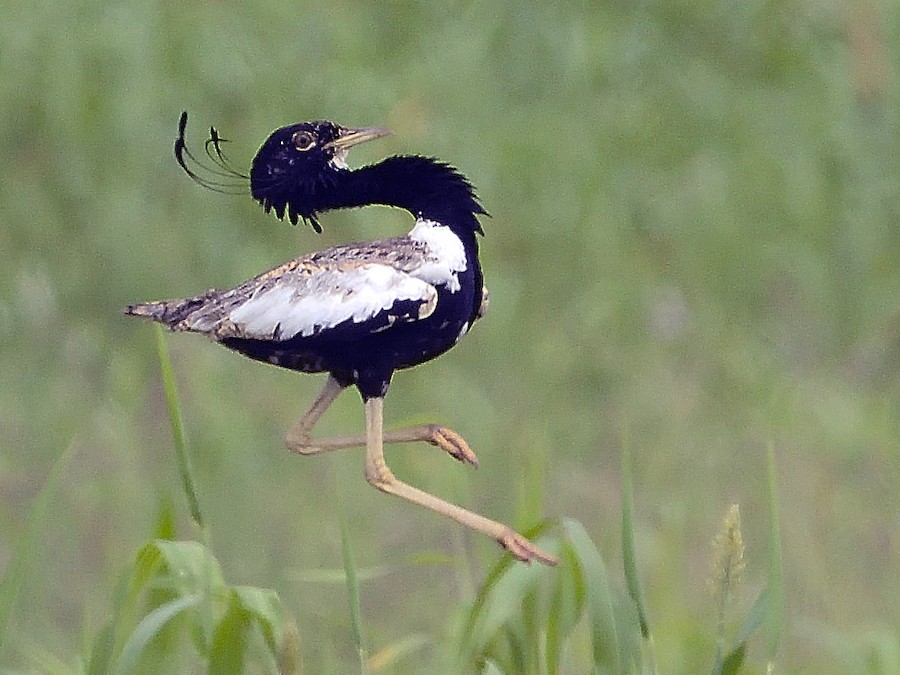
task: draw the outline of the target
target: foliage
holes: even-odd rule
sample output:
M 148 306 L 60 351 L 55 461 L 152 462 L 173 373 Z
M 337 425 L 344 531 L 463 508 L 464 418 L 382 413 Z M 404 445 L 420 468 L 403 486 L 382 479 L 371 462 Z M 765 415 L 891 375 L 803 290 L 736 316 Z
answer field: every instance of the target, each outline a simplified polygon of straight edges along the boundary
M 185 672 L 205 661 L 209 673 L 274 672 L 278 664 L 292 659 L 282 653 L 285 628 L 280 601 L 272 590 L 226 584 L 217 561 L 203 545 L 190 541 L 152 540 L 139 551 L 110 622 L 97 633 L 87 669 L 87 673 Z
M 281 627 L 306 672 L 354 672 L 363 648 L 372 671 L 405 673 L 440 661 L 499 558 L 496 548 L 435 517 L 370 491 L 357 453 L 306 460 L 284 453 L 281 437 L 316 393 L 321 381 L 254 364 L 191 336 L 169 337 L 202 529 L 186 508 L 171 508 L 169 533 L 155 533 L 158 513 L 182 491 L 183 472 L 172 458 L 167 405 L 150 329 L 119 315 L 125 304 L 231 285 L 305 250 L 408 230 L 404 215 L 374 208 L 323 217 L 323 236 L 275 222 L 248 199 L 201 191 L 178 171 L 171 154 L 179 112 L 190 110 L 195 142 L 212 123 L 229 139 L 228 156 L 243 166 L 271 128 L 300 119 L 327 118 L 348 124 L 389 126 L 395 134 L 349 156 L 353 166 L 393 153 L 426 153 L 453 162 L 472 180 L 490 213 L 481 247 L 492 306 L 484 321 L 449 355 L 395 378 L 387 403 L 388 425 L 436 420 L 462 432 L 482 460 L 474 472 L 419 446 L 389 450 L 391 468 L 410 482 L 523 529 L 549 517 L 583 524 L 607 571 L 610 598 L 641 598 L 659 672 L 692 674 L 713 668 L 718 630 L 715 603 L 706 592 L 710 540 L 729 504 L 740 504 L 746 568 L 725 614 L 722 671 L 739 659 L 750 673 L 777 647 L 776 671 L 818 673 L 897 672 L 900 652 L 900 491 L 900 274 L 900 138 L 897 129 L 900 7 L 882 0 L 551 3 L 222 1 L 191 3 L 0 0 L 0 151 L 7 162 L 0 188 L 0 543 L 2 668 L 70 672 L 100 653 L 84 643 L 110 622 L 117 578 L 135 571 L 135 552 L 158 539 L 196 542 L 221 570 L 225 588 L 270 588 L 293 618 Z M 161 632 L 182 658 L 207 658 L 212 627 L 228 615 L 227 601 L 181 600 Z M 568 615 L 539 643 L 578 673 L 594 663 L 590 627 Z M 770 488 L 764 450 L 770 443 L 778 455 L 781 579 L 773 578 Z M 322 434 L 360 432 L 362 407 L 347 394 L 322 422 Z M 755 597 L 778 585 L 784 606 L 754 605 L 765 617 L 740 655 L 740 631 Z M 170 587 L 163 601 L 145 594 L 122 631 L 121 648 L 148 614 L 178 598 Z M 345 543 L 358 575 L 359 627 L 348 621 Z M 577 606 L 549 586 L 524 581 L 539 608 Z M 625 494 L 615 456 L 629 445 L 634 499 Z M 254 664 L 271 664 L 261 627 L 248 641 Z M 620 506 L 629 509 L 630 541 L 616 527 Z M 543 535 L 570 547 L 566 528 Z M 312 572 L 339 577 L 341 584 L 317 582 Z M 575 560 L 559 578 L 575 584 Z

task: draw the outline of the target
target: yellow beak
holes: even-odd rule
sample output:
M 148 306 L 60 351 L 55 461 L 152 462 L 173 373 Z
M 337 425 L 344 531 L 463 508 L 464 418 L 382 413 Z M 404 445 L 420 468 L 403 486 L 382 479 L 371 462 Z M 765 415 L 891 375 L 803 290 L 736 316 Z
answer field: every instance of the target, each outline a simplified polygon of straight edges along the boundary
M 323 148 L 328 149 L 341 150 L 345 150 L 362 143 L 392 134 L 390 130 L 384 128 L 372 127 L 367 128 L 351 129 L 342 129 L 339 136 L 335 139 L 325 144 Z

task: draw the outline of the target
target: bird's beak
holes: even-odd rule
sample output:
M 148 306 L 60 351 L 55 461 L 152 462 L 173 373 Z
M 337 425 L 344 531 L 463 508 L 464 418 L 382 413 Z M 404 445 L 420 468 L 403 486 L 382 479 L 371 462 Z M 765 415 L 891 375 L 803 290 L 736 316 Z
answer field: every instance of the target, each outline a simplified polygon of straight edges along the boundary
M 338 137 L 324 145 L 323 148 L 328 149 L 333 149 L 337 151 L 344 151 L 352 147 L 365 142 L 386 136 L 391 134 L 390 130 L 384 128 L 372 127 L 367 128 L 351 129 L 342 128 Z

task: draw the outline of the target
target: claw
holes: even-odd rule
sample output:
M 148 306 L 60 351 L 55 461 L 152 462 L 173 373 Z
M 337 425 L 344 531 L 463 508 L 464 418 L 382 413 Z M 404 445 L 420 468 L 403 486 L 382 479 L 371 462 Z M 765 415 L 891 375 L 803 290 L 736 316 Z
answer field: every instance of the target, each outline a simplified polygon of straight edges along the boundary
M 429 434 L 427 441 L 443 450 L 459 461 L 477 467 L 479 462 L 477 457 L 463 437 L 454 431 L 445 427 L 438 425 L 429 425 Z
M 535 560 L 545 565 L 552 567 L 558 565 L 558 560 L 554 557 L 544 552 L 537 547 L 528 539 L 511 529 L 507 528 L 498 538 L 500 545 L 516 558 L 521 561 L 529 564 Z

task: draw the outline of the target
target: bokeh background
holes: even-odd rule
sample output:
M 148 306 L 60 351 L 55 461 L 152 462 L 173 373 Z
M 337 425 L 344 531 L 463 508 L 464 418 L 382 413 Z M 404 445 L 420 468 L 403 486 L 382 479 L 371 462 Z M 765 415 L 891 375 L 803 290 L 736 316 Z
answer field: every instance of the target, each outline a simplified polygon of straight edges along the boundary
M 394 471 L 416 485 L 523 528 L 545 517 L 577 517 L 588 529 L 612 570 L 621 569 L 619 451 L 626 441 L 634 454 L 638 554 L 662 672 L 698 673 L 711 665 L 714 618 L 708 592 L 710 544 L 730 503 L 740 503 L 747 546 L 743 606 L 766 580 L 766 446 L 776 448 L 788 616 L 778 667 L 785 672 L 890 672 L 900 664 L 900 142 L 898 108 L 900 6 L 869 0 L 522 2 L 329 3 L 4 0 L 0 27 L 0 479 L 0 573 L 31 522 L 38 538 L 0 656 L 5 666 L 30 672 L 54 662 L 75 667 L 111 605 L 116 583 L 166 507 L 177 512 L 180 537 L 195 537 L 180 491 L 151 327 L 120 315 L 123 305 L 232 285 L 292 256 L 338 242 L 400 234 L 410 227 L 408 215 L 380 208 L 325 215 L 322 236 L 268 218 L 251 199 L 202 191 L 177 169 L 171 152 L 179 112 L 190 110 L 189 138 L 198 149 L 211 123 L 228 139 L 229 156 L 243 168 L 272 128 L 308 118 L 391 127 L 396 135 L 353 151 L 352 166 L 395 153 L 428 153 L 452 162 L 470 177 L 490 213 L 481 247 L 492 304 L 487 318 L 451 354 L 396 377 L 386 407 L 388 424 L 438 420 L 464 433 L 482 461 L 474 472 L 421 445 L 388 450 Z M 231 582 L 276 588 L 295 621 L 307 672 L 353 670 L 345 586 L 313 583 L 309 571 L 342 567 L 335 490 L 347 511 L 358 566 L 396 569 L 362 584 L 362 604 L 369 640 L 375 648 L 417 633 L 440 645 L 454 606 L 467 601 L 500 550 L 441 518 L 374 492 L 363 480 L 361 450 L 316 459 L 289 456 L 281 437 L 317 392 L 322 380 L 252 363 L 194 336 L 169 337 L 189 441 L 215 553 Z M 362 430 L 362 405 L 348 392 L 322 423 L 321 433 Z M 29 514 L 55 461 L 67 448 L 73 453 L 63 481 L 39 523 Z M 395 672 L 428 672 L 428 642 Z M 415 563 L 435 551 L 465 561 L 460 568 Z

